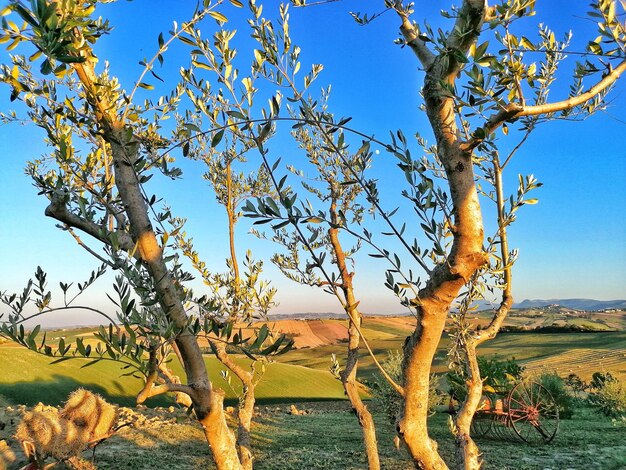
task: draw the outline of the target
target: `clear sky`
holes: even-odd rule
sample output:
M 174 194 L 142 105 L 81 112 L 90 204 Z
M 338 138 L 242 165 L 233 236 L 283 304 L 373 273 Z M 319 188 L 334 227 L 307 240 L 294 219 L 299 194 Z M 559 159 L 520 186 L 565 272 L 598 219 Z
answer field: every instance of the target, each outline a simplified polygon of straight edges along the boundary
M 520 257 L 514 268 L 514 294 L 517 302 L 527 298 L 582 298 L 609 299 L 626 298 L 626 155 L 624 135 L 626 131 L 626 78 L 613 89 L 606 112 L 601 112 L 582 122 L 549 122 L 534 133 L 510 167 L 506 182 L 513 191 L 518 173 L 533 174 L 545 185 L 534 195 L 540 199 L 539 205 L 523 207 L 510 233 L 510 246 L 520 248 Z M 412 53 L 393 44 L 398 35 L 398 19 L 389 12 L 367 27 L 359 27 L 349 15 L 348 11 L 375 12 L 382 10 L 382 0 L 372 1 L 343 1 L 291 11 L 291 35 L 302 50 L 303 71 L 313 63 L 325 64 L 317 86 L 332 84 L 331 109 L 337 115 L 354 117 L 350 126 L 385 139 L 389 131 L 401 128 L 408 137 L 418 131 L 429 139 L 431 135 L 427 122 L 418 108 L 422 74 Z M 47 201 L 38 195 L 23 172 L 26 161 L 46 153 L 42 132 L 32 125 L 0 125 L 0 157 L 4 166 L 0 174 L 0 290 L 19 291 L 39 264 L 48 272 L 51 284 L 84 280 L 98 263 L 75 244 L 69 235 L 55 228 L 54 221 L 42 215 Z M 98 43 L 97 56 L 110 62 L 112 73 L 119 77 L 123 87 L 129 90 L 142 70 L 137 62 L 155 53 L 157 34 L 171 30 L 172 20 L 185 21 L 196 3 L 191 1 L 139 0 L 128 2 L 122 1 L 100 8 L 116 29 Z M 177 215 L 189 217 L 187 231 L 193 234 L 196 245 L 211 269 L 223 271 L 227 250 L 224 215 L 200 176 L 204 170 L 199 164 L 181 161 L 177 164 L 184 169 L 183 183 L 155 177 L 148 190 L 164 196 Z M 571 50 L 582 51 L 586 43 L 597 36 L 594 24 L 584 17 L 588 2 L 537 1 L 538 14 L 519 31 L 532 36 L 532 26 L 544 21 L 560 36 L 571 28 L 575 34 Z M 404 310 L 383 286 L 385 265 L 364 256 L 357 257 L 355 283 L 365 313 L 396 313 Z M 339 311 L 336 300 L 315 289 L 296 286 L 266 262 L 266 275 L 279 290 L 280 305 L 275 313 Z M 405 178 L 383 159 L 391 158 L 382 151 L 374 168 L 380 181 L 383 200 L 391 206 L 400 198 L 398 184 Z M 246 65 L 251 59 L 251 44 L 245 22 L 246 11 L 226 6 L 223 10 L 230 20 L 229 26 L 238 30 L 236 42 Z M 276 248 L 247 234 L 250 221 L 242 220 L 238 237 L 241 252 L 250 247 L 257 258 L 267 260 Z M 450 3 L 419 1 L 414 19 L 445 27 L 437 11 Z M 166 56 L 165 66 L 156 72 L 172 84 L 180 67 L 189 60 L 176 49 Z M 84 302 L 109 309 L 104 292 L 110 288 L 111 277 L 100 281 Z M 566 97 L 569 84 L 569 70 L 564 71 L 560 85 L 553 87 L 553 99 Z M 0 88 L 0 110 L 21 109 L 19 104 L 9 102 L 9 87 Z M 48 319 L 47 323 L 77 323 L 91 320 L 66 315 Z M 278 2 L 267 1 L 263 16 L 273 19 L 278 17 Z M 486 208 L 487 230 L 494 228 L 492 207 Z M 501 140 L 503 152 L 517 141 L 510 134 L 511 140 Z M 206 22 L 206 38 L 212 34 L 216 23 Z M 272 145 L 274 158 L 288 151 Z M 7 61 L 7 52 L 1 50 L 0 62 Z

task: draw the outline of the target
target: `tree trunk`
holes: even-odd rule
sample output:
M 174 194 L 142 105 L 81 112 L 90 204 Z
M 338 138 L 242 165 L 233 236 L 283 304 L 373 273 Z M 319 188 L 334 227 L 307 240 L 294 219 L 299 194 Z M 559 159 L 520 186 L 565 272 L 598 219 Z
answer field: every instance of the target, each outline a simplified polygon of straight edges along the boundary
M 255 402 L 255 385 L 252 373 L 245 370 L 234 361 L 227 352 L 224 343 L 214 343 L 217 358 L 231 371 L 238 377 L 242 384 L 242 389 L 243 397 L 240 401 L 238 407 L 238 430 L 236 442 L 238 454 L 240 459 L 243 470 L 251 470 L 253 466 L 253 457 L 251 449 L 251 438 L 250 434 Z
M 356 379 L 358 366 L 358 354 L 360 339 L 359 331 L 362 320 L 362 316 L 356 307 L 357 302 L 355 298 L 352 280 L 353 274 L 348 272 L 344 253 L 338 236 L 338 228 L 330 228 L 329 234 L 334 253 L 337 266 L 339 270 L 342 282 L 342 289 L 346 305 L 346 312 L 350 318 L 348 331 L 349 337 L 347 360 L 345 369 L 341 372 L 341 378 L 344 389 L 356 414 L 363 433 L 363 438 L 369 470 L 379 470 L 380 466 L 377 442 L 374 422 L 371 414 L 359 396 L 358 384 Z M 333 197 L 330 209 L 331 216 L 333 223 L 337 223 L 337 216 L 336 199 Z
M 210 395 L 210 404 L 209 413 L 198 419 L 202 426 L 204 431 L 205 437 L 211 448 L 213 457 L 218 470 L 238 470 L 242 468 L 238 454 L 236 451 L 236 443 L 234 434 L 227 426 L 223 405 L 224 393 L 222 389 L 215 389 Z
M 116 186 L 125 209 L 133 240 L 136 244 L 142 261 L 154 282 L 155 291 L 160 305 L 167 318 L 182 332 L 177 336 L 175 341 L 182 358 L 188 384 L 194 392 L 190 395 L 198 421 L 202 424 L 207 441 L 212 451 L 218 470 L 235 470 L 241 468 L 231 432 L 228 428 L 223 409 L 223 400 L 224 392 L 218 389 L 213 390 L 210 382 L 202 353 L 195 337 L 186 329 L 188 318 L 171 274 L 166 265 L 149 216 L 147 207 L 134 166 L 139 156 L 139 147 L 132 134 L 132 130 L 117 119 L 115 106 L 103 100 L 98 92 L 97 80 L 92 61 L 72 64 L 84 88 L 87 100 L 94 108 L 97 121 L 105 141 L 110 145 Z
M 357 382 L 356 377 L 358 362 L 359 334 L 352 320 L 350 320 L 349 333 L 349 346 L 346 366 L 341 375 L 343 385 L 352 407 L 356 414 L 360 425 L 362 429 L 364 444 L 369 470 L 380 470 L 380 465 L 378 447 L 375 426 L 372 416 L 367 407 L 361 399 Z M 355 309 L 352 314 L 357 313 L 355 320 L 361 322 L 361 315 Z
M 255 387 L 252 383 L 243 387 L 243 401 L 239 404 L 238 411 L 238 423 L 237 446 L 241 463 L 244 470 L 251 470 L 253 467 L 253 456 L 251 448 L 251 424 L 254 412 L 255 398 Z
M 155 283 L 155 288 L 161 307 L 173 323 L 184 332 L 176 336 L 176 344 L 181 355 L 188 383 L 195 391 L 191 396 L 195 413 L 204 430 L 205 435 L 210 446 L 218 469 L 231 470 L 240 468 L 232 434 L 227 425 L 223 409 L 223 390 L 212 390 L 202 353 L 195 337 L 189 332 L 185 330 L 188 319 L 178 294 L 175 284 L 165 263 L 148 215 L 144 200 L 133 165 L 136 160 L 136 145 L 123 142 L 125 130 L 123 128 L 107 139 L 111 145 L 117 185 L 120 196 L 125 206 L 133 237 L 136 240 L 141 257 Z
M 482 397 L 482 382 L 476 354 L 476 350 L 471 340 L 465 347 L 466 363 L 469 373 L 467 396 L 455 419 L 455 439 L 457 459 L 457 468 L 460 470 L 479 470 L 482 464 L 479 450 L 470 435 L 471 424 Z
M 422 319 L 415 331 L 406 341 L 404 347 L 404 381 L 405 395 L 403 415 L 400 419 L 398 425 L 398 433 L 406 445 L 416 467 L 432 470 L 448 469 L 437 450 L 437 443 L 429 438 L 427 421 L 428 415 L 428 399 L 431 364 L 440 339 L 447 314 L 447 306 L 442 310 L 428 310 L 428 300 L 424 298 L 421 309 L 422 313 Z
M 425 288 L 421 289 L 416 300 L 419 304 L 416 331 L 406 340 L 404 348 L 404 374 L 406 395 L 404 413 L 399 423 L 399 434 L 404 440 L 416 464 L 428 469 L 438 469 L 447 468 L 445 463 L 437 452 L 437 445 L 428 437 L 427 428 L 429 379 L 433 358 L 442 335 L 449 308 L 463 286 L 487 259 L 482 247 L 483 239 L 483 221 L 475 181 L 471 151 L 464 151 L 461 147 L 453 100 L 441 85 L 443 81 L 453 85 L 457 71 L 447 57 L 438 56 L 428 68 L 423 89 L 426 111 L 437 142 L 437 151 L 448 181 L 453 210 L 452 232 L 454 237 L 452 246 L 446 261 L 434 268 Z

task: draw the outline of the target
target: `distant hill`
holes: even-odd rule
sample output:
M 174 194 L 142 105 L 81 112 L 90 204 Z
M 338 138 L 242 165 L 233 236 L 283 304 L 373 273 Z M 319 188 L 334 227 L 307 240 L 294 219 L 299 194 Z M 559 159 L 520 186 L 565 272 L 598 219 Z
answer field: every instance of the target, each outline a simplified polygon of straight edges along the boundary
M 626 309 L 626 300 L 616 300 L 604 301 L 589 299 L 562 299 L 532 300 L 526 299 L 521 302 L 514 304 L 514 308 L 527 309 L 545 307 L 551 305 L 558 305 L 564 307 L 578 310 L 593 311 L 597 311 L 607 309 L 617 309 L 622 310 Z
M 580 298 L 582 299 L 526 299 L 513 305 L 513 308 L 520 309 L 533 309 L 551 306 L 559 306 L 575 310 L 590 311 L 598 311 L 609 309 L 626 310 L 626 300 L 612 300 L 606 301 Z M 289 319 L 300 319 L 304 320 L 317 319 L 346 319 L 345 313 L 321 312 L 297 312 L 299 313 L 279 314 L 271 314 L 270 319 L 274 321 Z M 478 310 L 492 310 L 499 305 L 495 302 L 480 301 L 478 304 Z M 409 316 L 410 312 L 391 312 L 387 314 L 374 314 L 365 312 L 364 315 L 369 316 L 391 316 L 396 317 Z
M 269 315 L 271 321 L 290 320 L 302 320 L 325 319 L 346 319 L 346 313 L 320 312 L 298 312 L 296 313 L 272 314 Z

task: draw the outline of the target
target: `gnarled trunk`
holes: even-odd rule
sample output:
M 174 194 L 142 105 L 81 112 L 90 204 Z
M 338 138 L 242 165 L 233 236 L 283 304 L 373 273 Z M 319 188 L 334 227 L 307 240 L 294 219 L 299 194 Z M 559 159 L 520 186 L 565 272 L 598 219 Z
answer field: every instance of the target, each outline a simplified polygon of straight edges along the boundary
M 348 353 L 346 366 L 341 375 L 343 386 L 362 429 L 363 439 L 369 470 L 376 470 L 380 469 L 380 464 L 375 425 L 371 414 L 359 395 L 359 388 L 356 378 L 358 363 L 359 333 L 353 321 L 361 321 L 361 314 L 354 309 L 352 313 L 356 318 L 350 320 Z
M 73 64 L 85 91 L 86 98 L 95 110 L 95 114 L 104 139 L 110 146 L 113 165 L 115 173 L 115 183 L 124 206 L 133 239 L 139 252 L 140 258 L 154 282 L 155 291 L 160 305 L 167 318 L 179 329 L 183 331 L 176 338 L 175 342 L 182 358 L 188 386 L 192 391 L 190 395 L 197 418 L 202 425 L 218 469 L 223 470 L 235 470 L 241 467 L 238 458 L 232 434 L 227 425 L 223 408 L 224 391 L 212 388 L 202 353 L 195 337 L 186 330 L 188 318 L 171 274 L 164 260 L 162 250 L 155 235 L 136 171 L 134 166 L 139 156 L 139 148 L 132 135 L 132 130 L 119 120 L 115 113 L 116 109 L 114 105 L 103 100 L 98 92 L 97 81 L 92 61 Z
M 328 232 L 335 256 L 335 260 L 340 273 L 342 283 L 341 287 L 346 305 L 346 311 L 350 318 L 348 331 L 349 337 L 347 360 L 345 369 L 341 372 L 341 378 L 344 389 L 356 414 L 363 433 L 363 438 L 369 470 L 380 470 L 380 465 L 376 433 L 373 418 L 367 407 L 360 398 L 357 381 L 358 357 L 360 338 L 360 327 L 363 317 L 356 307 L 358 303 L 355 298 L 352 280 L 353 274 L 348 272 L 345 256 L 338 235 L 338 228 L 331 228 Z M 337 212 L 336 201 L 333 197 L 330 210 L 333 223 L 337 223 Z
M 251 470 L 253 466 L 253 456 L 251 448 L 251 438 L 250 434 L 255 402 L 255 385 L 253 373 L 245 370 L 234 361 L 227 352 L 224 343 L 213 343 L 217 358 L 231 371 L 238 377 L 242 384 L 242 389 L 243 396 L 239 403 L 237 411 L 238 425 L 238 429 L 236 441 L 236 445 L 242 468 L 245 470 Z
M 222 389 L 215 389 L 209 395 L 209 413 L 203 416 L 198 416 L 198 420 L 202 425 L 205 437 L 211 448 L 213 457 L 217 467 L 220 470 L 238 470 L 242 468 L 238 454 L 236 451 L 236 443 L 234 434 L 227 426 L 223 405 L 224 393 Z
M 426 287 L 419 292 L 418 324 L 414 333 L 407 340 L 404 347 L 404 376 L 406 393 L 404 412 L 399 424 L 399 431 L 417 465 L 430 469 L 447 468 L 437 451 L 435 443 L 428 437 L 427 428 L 429 379 L 433 358 L 441 338 L 450 306 L 463 286 L 486 260 L 482 247 L 483 233 L 482 217 L 474 177 L 471 152 L 466 152 L 461 149 L 455 120 L 454 105 L 451 99 L 443 93 L 440 81 L 429 74 L 425 80 L 424 94 L 427 113 L 437 140 L 439 158 L 443 165 L 448 179 L 453 206 L 453 244 L 446 262 L 437 266 L 432 272 Z
M 404 347 L 404 382 L 405 396 L 403 414 L 399 421 L 397 430 L 399 435 L 404 442 L 417 468 L 421 468 L 437 470 L 449 468 L 438 453 L 436 442 L 429 438 L 427 421 L 428 415 L 428 401 L 430 374 L 432 361 L 441 337 L 447 314 L 447 306 L 443 305 L 438 308 L 434 306 L 430 310 L 428 299 L 424 299 L 421 307 L 422 319 L 415 331 L 406 341 Z

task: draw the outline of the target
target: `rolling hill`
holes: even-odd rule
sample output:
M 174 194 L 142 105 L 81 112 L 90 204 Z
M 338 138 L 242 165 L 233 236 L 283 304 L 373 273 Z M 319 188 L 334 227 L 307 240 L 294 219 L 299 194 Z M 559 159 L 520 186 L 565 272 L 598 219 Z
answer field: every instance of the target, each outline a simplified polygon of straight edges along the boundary
M 626 310 L 626 300 L 618 300 L 602 301 L 590 299 L 562 299 L 532 300 L 526 299 L 521 302 L 514 304 L 515 308 L 523 309 L 538 308 L 544 307 L 552 305 L 556 305 L 572 309 L 588 311 L 599 311 L 609 309 Z
M 562 375 L 575 373 L 587 380 L 594 371 L 608 371 L 626 378 L 626 311 L 583 312 L 556 305 L 547 307 L 527 309 L 512 309 L 506 323 L 511 332 L 501 332 L 495 339 L 484 344 L 478 353 L 482 355 L 516 359 L 532 373 L 555 371 Z M 274 331 L 285 333 L 294 339 L 295 349 L 277 358 L 276 362 L 267 365 L 265 374 L 257 389 L 259 403 L 306 400 L 345 399 L 341 384 L 329 371 L 333 353 L 342 364 L 346 351 L 347 329 L 346 320 L 324 318 L 301 320 L 291 318 L 268 322 Z M 43 392 L 48 403 L 59 403 L 72 390 L 80 386 L 85 386 L 102 394 L 113 402 L 125 405 L 131 404 L 143 381 L 124 374 L 118 363 L 106 361 L 82 369 L 83 362 L 76 360 L 50 365 L 51 359 L 34 353 L 10 342 L 0 343 L 0 363 L 3 369 L 0 375 L 0 395 L 10 402 L 32 404 L 42 400 Z M 401 349 L 405 339 L 414 329 L 415 319 L 410 316 L 369 316 L 364 318 L 362 331 L 377 358 L 383 362 L 388 351 Z M 230 401 L 236 399 L 237 380 L 232 380 L 232 388 L 222 374 L 223 368 L 213 356 L 207 354 L 206 361 L 215 385 L 225 390 Z M 92 343 L 93 327 L 47 331 L 48 338 L 72 342 L 79 336 L 87 343 Z M 444 334 L 434 365 L 434 372 L 443 373 L 447 372 L 449 337 Z M 364 350 L 359 363 L 361 377 L 366 379 L 377 372 L 374 363 Z M 483 325 L 489 321 L 490 312 L 482 311 L 475 314 L 472 321 Z M 171 403 L 168 399 L 157 397 L 151 401 L 155 405 Z M 181 375 L 180 367 L 171 366 Z M 570 332 L 571 328 L 578 328 L 579 332 Z M 250 363 L 243 356 L 240 361 Z

